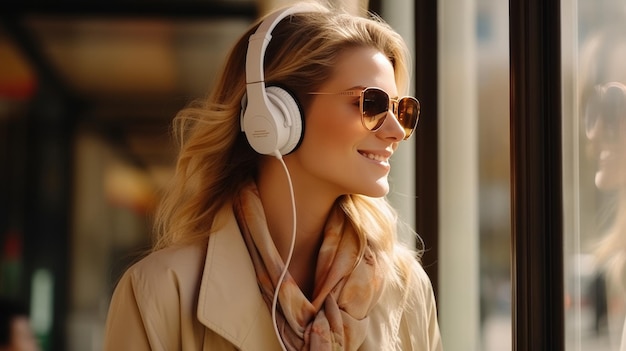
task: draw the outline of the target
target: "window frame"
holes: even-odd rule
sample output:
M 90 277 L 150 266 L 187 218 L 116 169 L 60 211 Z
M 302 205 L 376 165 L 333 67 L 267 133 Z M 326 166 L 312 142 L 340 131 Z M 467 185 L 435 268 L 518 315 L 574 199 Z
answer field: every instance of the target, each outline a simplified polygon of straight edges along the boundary
M 513 350 L 564 350 L 564 306 L 562 148 L 561 32 L 560 1 L 524 0 L 510 0 L 509 5 L 510 75 L 511 205 L 511 253 Z M 438 19 L 436 2 L 417 0 L 415 7 L 416 68 L 416 95 L 420 97 L 426 118 L 421 119 L 416 138 L 416 220 L 417 230 L 428 245 L 423 261 L 437 294 L 438 288 L 438 232 L 437 115 L 437 37 Z

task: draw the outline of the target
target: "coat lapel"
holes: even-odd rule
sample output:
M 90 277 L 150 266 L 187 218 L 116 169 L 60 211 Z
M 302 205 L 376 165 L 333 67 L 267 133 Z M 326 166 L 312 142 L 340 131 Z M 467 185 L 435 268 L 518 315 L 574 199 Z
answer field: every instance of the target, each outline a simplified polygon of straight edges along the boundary
M 246 246 L 240 232 L 231 206 L 227 205 L 216 217 L 217 230 L 211 233 L 208 243 L 205 265 L 200 288 L 198 306 L 198 318 L 200 322 L 232 343 L 241 350 L 276 350 L 280 349 L 273 327 L 270 312 L 261 295 L 257 282 L 255 271 Z

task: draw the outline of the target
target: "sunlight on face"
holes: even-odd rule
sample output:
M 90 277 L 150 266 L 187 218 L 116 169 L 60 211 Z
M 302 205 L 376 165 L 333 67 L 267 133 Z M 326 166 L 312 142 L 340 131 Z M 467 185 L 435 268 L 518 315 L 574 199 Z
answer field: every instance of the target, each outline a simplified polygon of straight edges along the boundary
M 381 128 L 375 132 L 368 131 L 362 124 L 358 97 L 335 95 L 315 95 L 306 113 L 305 134 L 300 148 L 286 158 L 293 173 L 298 173 L 298 179 L 306 179 L 310 187 L 335 197 L 344 194 L 362 194 L 375 197 L 384 196 L 389 191 L 388 176 L 390 169 L 389 159 L 404 136 L 404 131 L 390 112 Z M 320 87 L 319 91 L 328 92 L 340 92 L 355 88 L 376 87 L 382 88 L 392 97 L 398 96 L 393 66 L 386 56 L 373 48 L 352 48 L 342 54 L 336 66 L 336 72 L 327 83 Z

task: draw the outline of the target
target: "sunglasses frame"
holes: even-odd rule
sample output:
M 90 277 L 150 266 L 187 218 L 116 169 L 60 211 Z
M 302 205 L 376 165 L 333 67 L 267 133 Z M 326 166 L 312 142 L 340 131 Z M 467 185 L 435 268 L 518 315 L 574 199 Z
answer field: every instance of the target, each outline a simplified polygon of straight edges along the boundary
M 401 124 L 405 132 L 405 136 L 402 140 L 407 140 L 412 135 L 416 128 L 419 121 L 420 113 L 420 108 L 421 108 L 419 100 L 411 96 L 405 96 L 398 98 L 391 98 L 383 89 L 376 87 L 368 87 L 361 89 L 351 89 L 339 92 L 310 92 L 307 94 L 316 95 L 334 95 L 355 97 L 360 96 L 359 107 L 361 114 L 361 120 L 363 127 L 372 132 L 378 131 L 382 126 L 387 117 L 387 113 L 390 109 L 393 115 Z M 382 93 L 387 97 L 388 103 L 388 107 L 383 117 L 379 118 L 383 120 L 372 128 L 368 127 L 365 121 L 364 101 L 366 92 L 373 90 Z M 406 99 L 414 102 L 417 110 L 417 113 L 414 126 L 410 129 L 406 127 L 401 123 L 398 115 L 398 111 L 401 101 L 405 100 Z
M 586 136 L 590 137 L 596 127 L 599 120 L 602 120 L 603 126 L 603 130 L 610 135 L 616 134 L 619 128 L 620 120 L 617 115 L 618 112 L 613 110 L 620 106 L 610 105 L 615 103 L 615 101 L 608 100 L 610 91 L 619 90 L 621 94 L 621 104 L 626 106 L 626 86 L 619 82 L 610 82 L 596 85 L 593 89 L 592 95 L 587 98 L 585 109 L 583 115 L 583 123 Z M 590 112 L 589 108 L 593 108 Z

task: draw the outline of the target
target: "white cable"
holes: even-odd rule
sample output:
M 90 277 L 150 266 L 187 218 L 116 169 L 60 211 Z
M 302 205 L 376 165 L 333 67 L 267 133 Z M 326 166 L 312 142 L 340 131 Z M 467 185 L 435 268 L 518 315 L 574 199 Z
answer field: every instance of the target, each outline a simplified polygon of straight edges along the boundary
M 292 228 L 292 237 L 288 256 L 285 262 L 285 265 L 277 283 L 274 294 L 271 311 L 274 330 L 283 351 L 287 351 L 286 347 L 279 332 L 277 324 L 276 313 L 279 291 L 287 272 L 294 251 L 296 235 L 296 212 L 294 192 L 290 174 L 286 165 L 279 151 L 275 149 L 274 155 L 281 163 L 285 171 L 287 177 L 290 193 L 292 208 L 293 227 Z

